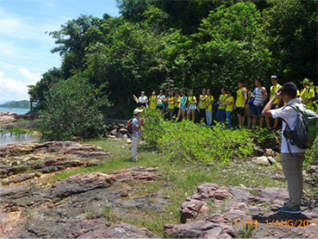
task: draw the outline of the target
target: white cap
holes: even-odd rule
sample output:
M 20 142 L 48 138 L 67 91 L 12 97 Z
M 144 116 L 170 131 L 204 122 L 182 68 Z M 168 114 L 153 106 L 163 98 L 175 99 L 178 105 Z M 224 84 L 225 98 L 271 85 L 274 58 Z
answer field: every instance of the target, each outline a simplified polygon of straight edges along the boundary
M 143 111 L 144 110 L 136 109 L 134 111 L 134 115 L 135 115 Z

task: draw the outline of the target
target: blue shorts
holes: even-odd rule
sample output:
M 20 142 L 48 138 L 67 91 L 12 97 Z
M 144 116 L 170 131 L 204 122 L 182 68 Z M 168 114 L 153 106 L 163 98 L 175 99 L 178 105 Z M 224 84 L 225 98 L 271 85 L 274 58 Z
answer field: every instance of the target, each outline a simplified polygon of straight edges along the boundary
M 217 121 L 220 122 L 225 122 L 226 114 L 225 113 L 225 109 L 218 109 L 217 112 Z
M 256 106 L 255 104 L 253 108 L 252 106 L 252 116 L 257 116 L 261 117 L 262 116 L 262 112 L 264 107 L 260 105 L 261 106 Z
M 196 105 L 192 104 L 189 106 L 190 111 L 191 110 L 195 110 L 196 109 Z

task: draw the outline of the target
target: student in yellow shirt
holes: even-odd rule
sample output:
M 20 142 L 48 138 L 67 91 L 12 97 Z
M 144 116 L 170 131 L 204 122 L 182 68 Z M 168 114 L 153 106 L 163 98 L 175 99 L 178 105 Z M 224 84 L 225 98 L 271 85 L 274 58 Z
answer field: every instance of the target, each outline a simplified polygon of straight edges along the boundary
M 252 92 L 250 91 L 250 87 L 248 86 L 244 87 L 246 88 L 247 102 L 245 106 L 245 110 L 244 117 L 242 123 L 242 125 L 244 125 L 245 119 L 245 117 L 247 117 L 248 125 L 248 129 L 251 129 L 252 117 L 252 111 L 249 106 L 248 102 L 251 100 Z
M 155 91 L 153 91 L 151 96 L 149 98 L 150 105 L 150 109 L 152 109 L 156 110 L 157 106 L 157 99 Z
M 206 89 L 203 89 L 202 91 L 202 95 L 200 95 L 200 100 L 198 105 L 197 108 L 199 112 L 202 124 L 205 124 L 205 114 L 206 116 L 205 112 L 206 102 L 207 97 L 206 93 Z
M 174 115 L 176 119 L 178 117 L 179 109 L 180 102 L 181 98 L 179 93 L 177 90 L 175 93 L 175 104 Z
M 313 100 L 315 96 L 315 94 L 314 90 L 310 87 L 310 83 L 311 83 L 309 79 L 305 78 L 302 83 L 303 83 L 303 85 L 304 89 L 300 92 L 300 96 L 302 100 L 301 102 L 307 106 L 305 107 L 312 107 L 313 105 Z
M 206 117 L 207 125 L 210 126 L 211 126 L 212 122 L 212 107 L 214 99 L 212 95 L 211 96 L 211 92 L 209 88 L 207 91 L 206 108 Z
M 173 119 L 173 115 L 175 106 L 175 101 L 174 90 L 173 92 L 171 89 L 170 94 L 168 97 L 168 114 L 169 120 L 172 120 Z
M 226 103 L 224 103 L 219 106 L 225 106 L 225 111 L 226 117 L 228 124 L 228 128 L 230 128 L 230 126 L 231 122 L 230 117 L 233 111 L 234 105 L 234 101 L 235 101 L 233 96 L 232 95 L 231 91 L 228 90 L 226 91 L 227 95 L 225 102 Z
M 195 113 L 197 101 L 196 96 L 195 98 L 193 90 L 190 90 L 190 93 L 188 98 L 189 106 L 187 116 L 188 121 L 190 118 L 190 114 L 192 114 L 192 120 L 194 123 L 195 119 Z
M 225 121 L 225 106 L 221 106 L 223 103 L 224 105 L 227 96 L 226 93 L 226 89 L 224 88 L 221 89 L 221 94 L 219 98 L 219 101 L 217 103 L 219 106 L 217 112 L 217 121 L 221 123 L 222 125 Z
M 245 107 L 245 105 L 247 102 L 246 88 L 244 86 L 244 82 L 243 80 L 239 80 L 238 83 L 239 90 L 237 90 L 237 98 L 234 107 L 235 111 L 236 110 L 238 118 L 240 128 L 241 127 L 243 126 Z
M 271 81 L 273 85 L 270 88 L 270 99 L 272 99 L 274 97 L 276 90 L 280 89 L 282 85 L 278 84 L 278 79 L 276 75 L 272 75 L 271 77 Z M 265 121 L 267 126 L 269 126 L 268 129 L 271 130 L 277 130 L 277 126 L 279 122 L 279 117 L 275 118 L 274 125 L 271 129 L 270 125 L 270 121 L 269 117 L 265 117 Z M 281 102 L 281 96 L 280 96 L 273 102 L 271 110 L 272 109 L 276 109 L 280 108 Z

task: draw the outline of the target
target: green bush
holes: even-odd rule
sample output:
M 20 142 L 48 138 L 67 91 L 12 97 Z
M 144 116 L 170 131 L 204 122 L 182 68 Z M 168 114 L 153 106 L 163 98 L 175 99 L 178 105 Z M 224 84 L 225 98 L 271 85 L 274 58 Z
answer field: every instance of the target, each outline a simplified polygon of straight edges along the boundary
M 152 145 L 156 145 L 161 136 L 165 133 L 165 124 L 166 122 L 161 118 L 161 114 L 159 110 L 147 109 L 149 108 L 143 107 L 143 110 L 142 117 L 145 118 L 145 126 L 143 129 L 143 137 L 146 141 Z
M 203 161 L 207 162 L 215 160 L 219 160 L 223 163 L 228 164 L 231 160 L 231 158 L 237 157 L 241 158 L 247 156 L 253 152 L 253 138 L 251 136 L 249 131 L 244 129 L 240 130 L 225 130 L 220 127 L 215 127 L 212 129 L 186 120 L 178 123 L 165 122 L 164 127 L 165 129 L 164 133 L 158 142 L 159 148 L 171 159 L 181 158 L 187 160 Z
M 58 82 L 52 86 L 47 94 L 46 110 L 40 111 L 40 116 L 38 121 L 39 129 L 45 139 L 56 140 L 69 140 L 72 136 L 89 137 L 95 137 L 104 132 L 106 127 L 104 124 L 104 119 L 99 109 L 102 106 L 109 106 L 110 104 L 106 96 L 102 96 L 101 92 L 101 88 L 95 89 L 84 76 L 76 75 L 66 80 Z
M 252 132 L 245 129 L 239 130 L 225 130 L 217 126 L 212 129 L 192 122 L 193 121 L 184 120 L 178 123 L 163 120 L 159 111 L 144 109 L 143 116 L 145 119 L 145 125 L 143 133 L 144 139 L 151 144 L 157 146 L 170 159 L 182 159 L 187 161 L 192 160 L 210 162 L 208 161 L 219 160 L 226 164 L 230 162 L 231 158 L 238 157 L 245 157 L 253 152 L 253 141 Z

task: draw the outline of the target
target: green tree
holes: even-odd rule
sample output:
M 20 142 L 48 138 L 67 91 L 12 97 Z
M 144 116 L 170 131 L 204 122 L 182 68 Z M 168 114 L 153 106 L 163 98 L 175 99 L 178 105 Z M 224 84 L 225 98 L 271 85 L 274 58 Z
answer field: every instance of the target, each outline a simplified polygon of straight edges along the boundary
M 101 97 L 101 87 L 95 88 L 90 84 L 84 75 L 76 75 L 66 80 L 59 82 L 53 85 L 49 90 L 46 97 L 45 106 L 46 109 L 40 111 L 39 127 L 44 138 L 54 140 L 69 140 L 72 136 L 89 137 L 95 137 L 105 132 L 104 119 L 100 110 L 100 107 L 105 106 L 110 106 L 110 102 L 108 101 L 106 96 Z

